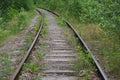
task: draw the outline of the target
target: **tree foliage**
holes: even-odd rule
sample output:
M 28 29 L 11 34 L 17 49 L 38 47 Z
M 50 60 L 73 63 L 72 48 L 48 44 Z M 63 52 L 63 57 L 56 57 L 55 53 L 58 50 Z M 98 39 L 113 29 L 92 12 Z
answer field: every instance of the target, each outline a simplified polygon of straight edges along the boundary
M 23 9 L 27 11 L 33 9 L 34 3 L 34 1 L 32 0 L 0 0 L 1 4 L 0 2 L 0 17 L 3 17 L 5 19 L 9 19 L 19 12 Z
M 43 7 L 48 8 L 52 10 L 56 10 L 63 14 L 64 16 L 65 14 L 65 13 L 78 20 L 81 22 L 97 23 L 101 25 L 104 29 L 112 30 L 114 32 L 120 33 L 120 26 L 119 28 L 120 22 L 120 0 L 56 0 L 58 1 L 54 0 L 38 0 L 41 1 L 40 6 Z

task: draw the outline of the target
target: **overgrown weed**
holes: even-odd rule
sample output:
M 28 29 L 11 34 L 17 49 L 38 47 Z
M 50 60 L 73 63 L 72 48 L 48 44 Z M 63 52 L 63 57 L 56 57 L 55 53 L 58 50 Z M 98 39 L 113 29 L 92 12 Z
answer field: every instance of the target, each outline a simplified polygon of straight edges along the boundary
M 48 20 L 46 16 L 44 15 L 46 14 L 43 14 L 44 18 L 44 26 L 47 26 L 48 24 Z
M 30 11 L 28 12 L 27 12 L 23 10 L 24 11 L 22 11 L 17 15 L 13 17 L 13 18 L 6 22 L 0 24 L 1 28 L 0 26 L 0 43 L 2 43 L 4 41 L 6 41 L 4 40 L 11 36 L 13 35 L 13 36 L 17 34 L 21 31 L 26 27 L 27 27 L 31 19 L 32 18 L 33 18 L 34 13 Z
M 11 67 L 9 66 L 11 66 L 11 62 L 10 57 L 8 53 L 0 53 L 0 80 L 6 80 L 7 79 L 7 75 L 10 75 L 11 71 Z
M 65 22 L 63 17 L 55 17 L 57 21 L 57 24 L 61 26 L 61 27 L 64 26 L 65 26 Z
M 120 53 L 119 46 L 120 48 L 118 36 L 115 34 L 114 34 L 107 32 L 103 29 L 98 26 L 100 25 L 94 24 L 87 24 L 79 23 L 76 21 L 77 22 L 73 21 L 75 22 L 71 24 L 73 24 L 75 28 L 79 33 L 85 41 L 90 48 L 92 52 L 96 55 L 98 55 L 98 57 L 100 61 L 100 63 L 106 72 L 115 76 L 115 77 L 119 77 L 115 75 L 120 75 L 120 71 L 118 71 L 119 69 L 119 61 L 120 57 L 119 55 Z M 71 21 L 72 22 L 73 22 L 72 18 Z
M 72 66 L 71 65 L 71 69 L 78 71 L 77 77 L 78 76 L 79 76 L 78 80 L 81 80 L 82 77 L 82 80 L 86 80 L 91 79 L 91 76 L 95 68 L 94 67 L 92 58 L 90 53 L 88 52 L 83 52 L 83 50 L 78 43 L 78 39 L 74 36 L 76 35 L 70 30 L 72 29 L 70 29 L 66 26 L 62 27 L 64 28 L 62 32 L 64 34 L 66 41 L 68 41 L 69 44 L 76 50 L 77 54 L 77 58 L 76 65 Z M 59 21 L 62 19 L 58 19 Z M 65 23 L 64 24 L 65 26 Z
M 38 18 L 38 22 L 35 24 L 34 29 L 36 32 L 39 30 L 40 23 L 41 17 L 40 15 Z

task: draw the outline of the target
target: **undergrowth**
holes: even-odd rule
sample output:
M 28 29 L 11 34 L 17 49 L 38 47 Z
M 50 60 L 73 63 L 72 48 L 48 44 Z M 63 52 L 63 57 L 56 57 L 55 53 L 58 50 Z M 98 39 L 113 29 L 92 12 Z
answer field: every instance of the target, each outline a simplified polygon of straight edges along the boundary
M 83 80 L 92 80 L 92 75 L 94 74 L 95 68 L 93 64 L 93 60 L 92 59 L 91 54 L 86 52 L 88 54 L 85 54 L 85 52 L 83 52 L 82 48 L 79 46 L 77 46 L 76 49 L 78 53 L 77 54 L 77 60 L 76 65 L 71 68 L 78 71 L 78 74 L 77 74 L 80 78 L 81 76 Z M 82 80 L 80 79 L 78 78 L 78 80 Z
M 61 27 L 64 26 L 65 26 L 64 18 L 62 17 L 55 17 L 57 21 L 57 24 L 61 26 Z
M 41 32 L 41 37 L 44 38 L 45 38 L 46 33 L 47 35 L 47 31 L 46 27 L 48 24 L 48 20 L 46 16 L 44 14 L 44 23 L 43 28 Z
M 96 55 L 99 60 L 99 61 L 102 66 L 103 69 L 104 67 L 105 72 L 108 73 L 109 76 L 112 76 L 110 75 L 114 76 L 114 79 L 119 79 L 120 71 L 118 71 L 119 69 L 119 65 L 120 67 L 119 62 L 120 57 L 119 55 L 120 53 L 119 46 L 120 48 L 118 36 L 116 34 L 108 33 L 103 29 L 98 26 L 100 25 L 94 24 L 85 24 L 81 23 L 81 24 L 74 20 L 70 20 L 74 26 L 74 27 L 79 33 L 85 41 L 90 48 L 91 50 L 94 54 L 95 55 Z
M 39 29 L 41 18 L 41 16 L 38 17 L 38 22 L 35 24 L 34 29 L 36 33 Z
M 40 49 L 39 51 L 39 49 L 41 45 L 39 40 L 41 39 L 39 38 L 36 45 L 35 46 L 32 52 L 31 53 L 31 54 L 26 62 L 27 63 L 24 63 L 21 74 L 19 78 L 20 79 L 27 79 L 30 77 L 26 76 L 28 72 L 29 73 L 33 76 L 32 77 L 31 79 L 36 80 L 41 80 L 41 73 L 36 72 L 40 70 L 43 68 L 44 68 L 44 64 L 41 63 L 41 61 L 44 55 L 44 52 Z M 23 49 L 24 53 L 29 48 L 36 34 L 36 32 L 39 30 L 41 17 L 40 15 L 38 18 L 38 21 L 35 25 L 32 31 L 27 34 L 26 37 L 25 41 L 25 45 Z M 45 27 L 44 29 L 43 27 L 40 37 L 44 37 L 44 36 L 46 33 Z
M 11 36 L 17 35 L 18 33 L 24 29 L 26 28 L 24 27 L 27 27 L 30 21 L 33 17 L 34 16 L 34 12 L 32 11 L 27 12 L 23 10 L 20 12 L 20 13 L 15 16 L 13 16 L 13 18 L 6 22 L 1 23 L 0 26 L 0 43 L 4 43 L 2 42 L 4 41 Z
M 37 80 L 41 80 L 41 73 L 39 72 L 38 74 L 38 71 L 43 69 L 44 68 L 44 64 L 41 62 L 43 57 L 45 54 L 42 50 L 36 49 L 34 49 L 31 54 L 29 58 L 26 63 L 24 63 L 22 70 L 22 75 L 21 74 L 20 79 L 24 79 L 23 75 L 24 76 L 28 73 L 29 73 L 33 76 L 32 79 Z M 35 48 L 36 47 L 40 46 L 42 45 L 36 44 Z M 27 79 L 30 77 L 26 76 Z
M 8 53 L 0 53 L 0 80 L 7 80 L 8 79 L 7 75 L 10 75 L 11 71 L 11 67 L 9 66 L 11 66 L 11 62 L 10 57 Z
M 71 66 L 71 69 L 78 71 L 78 73 L 76 74 L 78 77 L 78 79 L 76 80 L 82 80 L 80 79 L 85 80 L 92 80 L 92 77 L 90 76 L 94 75 L 95 68 L 93 64 L 93 60 L 92 59 L 91 54 L 85 51 L 84 53 L 83 50 L 78 43 L 78 39 L 76 38 L 74 34 L 71 30 L 70 28 L 69 30 L 68 26 L 65 26 L 65 24 L 61 18 L 57 18 L 57 21 L 61 23 L 59 24 L 58 22 L 58 26 L 59 25 L 63 27 L 62 32 L 64 35 L 66 40 L 69 44 L 70 45 L 76 50 L 77 54 L 77 59 L 75 60 L 77 60 L 75 64 L 77 65 Z

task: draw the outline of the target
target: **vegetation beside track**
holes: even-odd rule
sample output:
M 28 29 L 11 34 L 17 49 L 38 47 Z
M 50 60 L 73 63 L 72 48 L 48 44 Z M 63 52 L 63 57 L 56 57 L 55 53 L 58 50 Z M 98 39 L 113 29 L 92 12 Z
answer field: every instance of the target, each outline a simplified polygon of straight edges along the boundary
M 42 61 L 42 59 L 45 54 L 44 52 L 45 52 L 44 48 L 46 45 L 44 42 L 45 41 L 40 39 L 44 39 L 46 34 L 47 34 L 47 31 L 45 26 L 47 26 L 47 20 L 45 17 L 45 20 L 44 25 L 45 25 L 42 30 L 40 34 L 42 36 L 39 37 L 37 42 L 32 52 L 31 53 L 30 57 L 27 59 L 26 64 L 25 62 L 22 68 L 21 75 L 20 73 L 19 79 L 30 79 L 37 80 L 41 80 L 41 77 L 42 73 L 40 72 L 39 71 L 43 69 L 44 69 L 44 65 Z M 33 39 L 35 35 L 33 36 L 32 37 L 31 33 L 29 33 L 26 35 L 30 37 L 26 38 L 27 41 L 24 42 L 28 42 L 24 45 L 27 46 L 23 49 L 27 49 L 23 51 L 25 52 L 27 50 L 32 42 Z M 39 29 L 40 22 L 38 21 L 35 26 L 33 30 L 34 33 L 38 31 Z M 39 19 L 41 19 L 40 16 Z M 43 42 L 41 42 L 42 40 Z
M 21 31 L 26 27 L 27 27 L 30 21 L 33 17 L 35 14 L 34 10 L 33 12 L 34 6 L 33 8 L 32 3 L 31 1 L 33 0 L 26 2 L 28 1 L 22 1 L 18 0 L 20 1 L 11 0 L 7 1 L 9 0 L 3 0 L 0 4 L 0 44 L 4 42 L 3 41 L 10 37 L 11 36 L 13 36 L 17 34 Z M 30 5 L 31 3 L 31 6 L 28 6 Z M 29 5 L 28 4 L 29 2 Z
M 92 62 L 93 62 L 92 58 L 90 54 L 84 54 L 88 52 L 84 52 L 80 45 L 78 44 L 78 40 L 74 35 L 74 33 L 70 30 L 72 29 L 69 29 L 64 21 L 64 19 L 62 18 L 56 17 L 56 19 L 58 23 L 58 25 L 64 28 L 64 30 L 62 30 L 62 32 L 65 36 L 66 41 L 68 41 L 69 45 L 70 45 L 75 49 L 77 54 L 77 59 L 76 57 L 77 60 L 75 64 L 77 65 L 71 66 L 71 69 L 78 71 L 79 72 L 75 75 L 79 76 L 78 79 L 79 80 L 92 80 L 93 78 L 97 78 L 96 79 L 100 77 L 97 75 L 97 71 L 95 67 Z
M 19 36 L 22 37 L 24 36 L 23 40 L 24 39 L 22 43 L 21 44 L 23 45 L 15 50 L 11 51 L 6 51 L 0 52 L 0 63 L 1 61 L 0 66 L 0 80 L 6 80 L 10 79 L 14 72 L 18 66 L 18 65 L 20 62 L 22 58 L 22 57 L 26 52 L 31 44 L 36 33 L 34 33 L 38 31 L 34 28 L 39 27 L 40 22 L 41 18 L 41 16 L 38 16 L 38 18 L 36 18 L 37 16 L 32 20 L 32 22 L 35 21 L 34 19 L 38 20 L 37 21 L 33 23 L 32 24 L 32 25 L 29 25 L 29 32 L 28 33 L 24 33 L 24 35 Z M 17 47 L 19 45 L 18 43 Z M 32 26 L 32 28 L 30 27 Z
M 11 36 L 13 36 L 17 34 L 28 26 L 30 21 L 33 17 L 35 15 L 34 12 L 33 10 L 33 12 L 31 11 L 27 12 L 23 11 L 21 12 L 14 17 L 12 19 L 5 23 L 0 24 L 1 25 L 0 30 L 0 43 L 4 42 L 3 41 Z
M 0 80 L 6 80 L 8 78 L 6 78 L 9 74 L 10 76 L 11 71 L 11 67 L 9 66 L 11 66 L 11 62 L 10 57 L 8 53 L 0 53 Z
M 30 17 L 34 15 L 33 10 L 36 7 L 34 6 L 40 7 L 47 8 L 56 12 L 60 13 L 63 17 L 67 18 L 76 29 L 79 33 L 84 39 L 89 46 L 92 51 L 97 54 L 98 55 L 96 55 L 103 67 L 106 72 L 110 74 L 111 77 L 115 78 L 115 77 L 119 78 L 120 74 L 119 68 L 120 64 L 119 65 L 120 53 L 120 26 L 119 28 L 120 22 L 120 1 L 118 0 L 101 0 L 103 1 L 97 0 L 98 1 L 92 0 L 57 0 L 59 1 L 53 0 L 24 0 L 26 1 L 20 0 L 2 0 L 0 4 L 0 43 L 1 43 L 6 39 L 10 37 L 8 36 L 15 35 L 25 28 L 32 17 Z

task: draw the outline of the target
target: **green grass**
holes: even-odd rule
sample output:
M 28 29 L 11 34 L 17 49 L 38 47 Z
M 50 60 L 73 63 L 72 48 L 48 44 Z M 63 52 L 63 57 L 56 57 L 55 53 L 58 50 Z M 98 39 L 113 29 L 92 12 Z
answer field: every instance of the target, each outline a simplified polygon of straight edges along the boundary
M 38 20 L 35 24 L 33 30 L 27 33 L 25 38 L 24 45 L 24 46 L 21 50 L 21 52 L 22 54 L 26 52 L 30 46 L 35 36 L 37 31 L 38 31 L 40 25 L 41 15 L 40 17 L 39 15 Z
M 77 60 L 76 65 L 72 66 L 71 69 L 75 70 L 79 71 L 78 72 L 77 76 L 79 76 L 78 80 L 81 80 L 82 77 L 82 80 L 91 80 L 92 72 L 93 74 L 95 70 L 95 66 L 93 65 L 93 61 L 90 54 L 88 53 L 89 54 L 85 54 L 85 52 L 83 52 L 82 48 L 79 46 L 76 47 L 77 55 Z
M 92 52 L 94 52 L 95 55 L 99 56 L 98 58 L 100 59 L 99 64 L 100 62 L 100 66 L 101 64 L 103 69 L 104 68 L 105 71 L 110 75 L 114 76 L 116 78 L 114 79 L 119 79 L 120 74 L 119 67 L 120 53 L 119 46 L 120 48 L 119 42 L 118 35 L 106 32 L 105 30 L 99 27 L 99 25 L 95 24 L 88 24 L 80 23 L 76 21 L 71 19 L 71 21 L 70 21 L 74 27 L 79 33 L 85 41 L 90 48 Z
M 45 54 L 43 53 L 45 52 L 41 52 L 41 51 L 37 53 L 38 58 L 41 59 L 42 59 Z
M 45 36 L 47 33 L 46 27 L 44 26 L 41 32 L 41 37 L 45 37 Z
M 0 53 L 0 80 L 6 80 L 7 79 L 7 75 L 9 75 L 11 71 L 11 67 L 9 66 L 11 66 L 11 62 L 10 57 L 8 53 Z
M 15 36 L 16 35 L 24 29 L 26 28 L 24 27 L 27 27 L 30 21 L 33 17 L 35 15 L 34 11 L 28 11 L 30 12 L 22 11 L 19 13 L 7 22 L 5 22 L 5 21 L 0 24 L 0 44 L 11 36 Z
M 25 54 L 31 45 L 33 40 L 35 36 L 35 33 L 31 32 L 33 33 L 29 32 L 26 34 L 25 35 L 25 39 L 23 43 L 24 43 L 22 49 L 21 47 L 20 51 L 21 54 L 19 55 L 21 55 Z M 34 31 L 34 30 L 33 29 L 33 31 Z
M 14 65 L 11 65 L 10 54 L 6 53 L 0 53 L 0 80 L 6 80 L 6 78 L 8 78 L 11 73 L 11 67 Z M 35 35 L 34 32 L 32 35 L 31 32 L 26 33 L 28 34 L 24 34 L 26 35 L 24 43 L 24 48 L 23 46 L 20 50 L 20 55 L 18 56 L 20 56 L 17 60 L 19 61 L 20 60 L 22 55 L 27 51 L 31 44 Z M 34 63 L 30 63 L 32 64 L 29 64 L 29 70 L 32 72 L 34 72 L 36 69 L 36 67 Z M 10 34 L 8 35 L 12 36 L 10 35 L 15 35 L 19 33 L 19 32 L 23 30 L 23 29 L 19 29 L 18 32 L 13 32 Z M 32 13 L 26 16 L 29 17 L 27 16 L 31 17 L 29 19 L 27 18 L 28 20 L 26 21 L 30 21 L 34 14 Z M 24 22 L 26 23 L 22 23 L 20 24 L 25 24 L 28 25 L 28 23 Z M 23 28 L 27 27 L 24 25 L 24 27 Z M 27 65 L 24 66 L 28 67 Z M 7 36 L 8 38 L 10 37 L 8 36 Z M 9 26 L 10 27 L 12 24 Z M 11 30 L 13 29 L 8 29 Z M 14 22 L 12 23 L 14 24 Z M 16 26 L 12 26 L 14 27 Z M 6 37 L 5 39 L 7 39 Z M 38 22 L 39 24 L 39 21 Z
M 62 18 L 57 19 L 58 22 L 62 22 L 62 24 L 59 24 L 62 28 L 63 26 L 62 33 L 65 37 L 65 38 L 70 45 L 74 48 L 75 48 L 78 43 L 77 44 L 78 41 L 76 40 L 78 40 L 75 36 L 74 38 L 74 33 L 71 31 L 72 30 L 67 27 L 69 26 L 65 26 L 67 25 L 63 22 L 64 21 L 60 19 Z
M 87 53 L 89 54 L 85 54 L 85 51 L 84 53 L 83 50 L 78 43 L 78 39 L 76 38 L 74 34 L 71 30 L 71 29 L 68 28 L 68 26 L 65 26 L 65 23 L 63 23 L 61 18 L 57 19 L 58 22 L 62 22 L 62 25 L 60 24 L 57 25 L 64 26 L 63 28 L 62 26 L 62 32 L 64 35 L 67 42 L 76 50 L 77 54 L 77 58 L 76 65 L 72 66 L 71 65 L 71 69 L 78 71 L 77 77 L 78 76 L 79 76 L 78 80 L 82 80 L 80 79 L 85 80 L 89 80 L 90 79 L 91 80 L 92 73 L 94 73 L 95 68 L 93 64 L 93 61 L 91 57 L 90 53 L 86 52 Z
M 44 55 L 44 52 L 35 48 L 34 49 L 28 59 L 24 65 L 21 73 L 23 74 L 19 77 L 21 77 L 25 74 L 27 73 L 25 72 L 29 71 L 31 74 L 37 76 L 33 79 L 36 80 L 40 80 L 41 76 L 41 73 L 37 74 L 39 73 L 37 71 L 42 69 L 43 67 L 44 69 L 44 64 L 40 63 Z M 26 38 L 24 44 L 25 42 L 24 47 L 24 49 L 23 47 L 22 52 L 26 52 L 27 48 L 28 49 L 32 42 L 35 36 L 35 34 L 38 30 L 40 25 L 41 16 L 39 16 L 38 19 L 38 21 L 35 25 L 35 26 L 32 31 L 32 35 L 31 32 L 29 32 L 26 34 Z M 40 42 L 38 39 L 36 46 L 35 47 L 40 46 L 42 45 L 38 42 Z M 42 32 L 43 36 L 45 33 L 46 32 Z
M 40 24 L 41 16 L 38 17 L 38 22 L 36 23 L 34 29 L 36 33 L 39 29 Z
M 33 80 L 41 80 L 42 78 L 42 74 L 40 73 L 38 73 L 37 77 Z
M 39 35 L 43 38 L 45 38 L 46 33 L 47 35 L 47 31 L 46 27 L 48 24 L 48 20 L 46 16 L 44 14 L 44 25 L 40 34 L 42 35 Z
M 30 63 L 25 63 L 23 66 L 23 70 L 27 70 L 31 72 L 31 73 L 35 73 L 35 70 L 36 72 L 39 68 L 36 63 L 32 62 Z
M 57 24 L 61 26 L 65 26 L 65 22 L 63 21 L 66 20 L 62 17 L 55 17 L 57 21 Z
M 44 26 L 47 26 L 48 24 L 48 20 L 46 16 L 45 15 L 44 13 L 43 17 L 44 15 Z
M 34 50 L 36 51 L 33 51 L 26 63 L 24 65 L 22 69 L 22 74 L 26 74 L 27 70 L 28 71 L 33 75 L 35 76 L 34 79 L 35 80 L 41 80 L 41 75 L 43 75 L 39 72 L 38 74 L 38 71 L 44 68 L 44 64 L 42 63 L 41 62 L 42 59 L 44 55 L 44 52 L 38 50 Z M 34 57 L 33 58 L 33 56 L 34 56 Z

